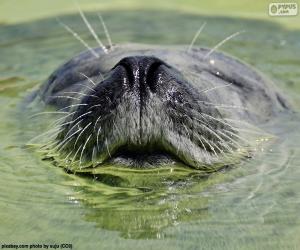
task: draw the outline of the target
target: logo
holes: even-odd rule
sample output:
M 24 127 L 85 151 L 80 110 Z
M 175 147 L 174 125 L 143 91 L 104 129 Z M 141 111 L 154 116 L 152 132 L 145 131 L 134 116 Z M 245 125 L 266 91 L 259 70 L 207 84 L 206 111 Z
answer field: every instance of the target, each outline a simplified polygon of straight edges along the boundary
M 298 4 L 296 3 L 270 3 L 269 6 L 269 15 L 272 16 L 296 16 L 298 13 Z

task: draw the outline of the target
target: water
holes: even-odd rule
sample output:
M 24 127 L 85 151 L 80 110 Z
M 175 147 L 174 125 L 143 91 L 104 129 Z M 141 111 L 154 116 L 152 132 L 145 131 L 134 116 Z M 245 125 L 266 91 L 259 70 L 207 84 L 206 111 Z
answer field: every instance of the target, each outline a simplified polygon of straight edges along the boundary
M 1 243 L 29 244 L 34 243 L 72 243 L 74 249 L 235 249 L 300 249 L 300 243 L 300 183 L 300 149 L 299 116 L 295 114 L 285 114 L 263 126 L 265 130 L 274 135 L 272 142 L 258 146 L 256 157 L 244 161 L 231 169 L 211 175 L 196 174 L 184 170 L 171 173 L 160 171 L 142 172 L 120 172 L 116 178 L 112 169 L 100 181 L 85 177 L 70 175 L 43 158 L 41 152 L 25 146 L 28 140 L 41 133 L 53 118 L 44 116 L 29 118 L 30 113 L 38 111 L 38 107 L 25 108 L 22 100 L 34 87 L 42 82 L 54 69 L 83 49 L 82 45 L 59 26 L 55 19 L 50 18 L 21 24 L 0 26 L 0 119 L 0 166 L 1 170 L 0 189 L 0 229 Z M 288 98 L 297 111 L 300 107 L 299 96 L 300 32 L 287 30 L 273 23 L 252 20 L 190 15 L 177 12 L 123 11 L 102 12 L 115 43 L 130 42 L 165 44 L 189 44 L 195 32 L 205 20 L 208 24 L 197 42 L 198 45 L 211 47 L 232 33 L 242 30 L 248 31 L 224 45 L 221 49 L 256 67 L 272 78 Z M 77 14 L 59 18 L 74 28 L 91 44 L 95 44 Z M 102 27 L 91 12 L 88 16 L 98 30 Z

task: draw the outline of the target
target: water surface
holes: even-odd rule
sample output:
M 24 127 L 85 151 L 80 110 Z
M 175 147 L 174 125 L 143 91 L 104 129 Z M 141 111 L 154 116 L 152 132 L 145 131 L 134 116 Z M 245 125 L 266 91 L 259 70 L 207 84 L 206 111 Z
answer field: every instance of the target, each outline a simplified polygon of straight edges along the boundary
M 265 125 L 264 129 L 275 136 L 272 142 L 260 145 L 254 158 L 246 160 L 231 169 L 210 175 L 196 175 L 185 171 L 170 173 L 162 171 L 143 173 L 126 172 L 120 178 L 112 177 L 113 170 L 100 180 L 70 175 L 43 158 L 41 153 L 24 145 L 32 138 L 45 130 L 53 118 L 48 116 L 30 117 L 32 113 L 40 111 L 38 106 L 26 107 L 22 100 L 36 86 L 42 83 L 53 70 L 84 48 L 58 24 L 54 17 L 20 24 L 0 26 L 0 120 L 0 166 L 1 170 L 0 189 L 0 236 L 7 243 L 72 243 L 75 249 L 139 249 L 143 248 L 186 249 L 299 249 L 300 245 L 300 183 L 300 149 L 299 116 L 295 114 L 285 114 Z M 114 43 L 133 42 L 156 44 L 189 44 L 196 30 L 206 21 L 207 25 L 196 44 L 202 46 L 211 47 L 232 33 L 246 29 L 244 34 L 225 44 L 222 49 L 254 66 L 269 76 L 289 99 L 295 110 L 299 110 L 300 56 L 300 32 L 287 30 L 276 24 L 269 22 L 223 17 L 201 16 L 168 11 L 108 11 L 102 13 L 109 29 Z M 78 14 L 61 16 L 60 20 L 71 26 L 91 45 L 96 46 Z M 95 13 L 88 13 L 88 17 L 96 28 L 101 31 L 101 27 Z M 105 39 L 104 35 L 99 31 L 101 39 Z

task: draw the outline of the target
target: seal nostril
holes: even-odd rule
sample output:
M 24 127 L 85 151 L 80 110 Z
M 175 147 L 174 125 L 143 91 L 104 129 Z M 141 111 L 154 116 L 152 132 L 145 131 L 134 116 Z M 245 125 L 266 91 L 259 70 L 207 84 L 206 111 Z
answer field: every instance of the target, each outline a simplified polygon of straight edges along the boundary
M 129 60 L 125 60 L 123 59 L 118 65 L 123 67 L 125 69 L 128 80 L 130 85 L 133 85 L 134 81 L 134 74 L 132 66 L 130 62 L 127 61 Z
M 146 75 L 146 82 L 152 92 L 155 92 L 157 88 L 158 82 L 157 84 L 158 71 L 159 67 L 164 63 L 160 61 L 155 61 L 157 62 L 152 63 L 148 69 L 148 71 Z
M 157 90 L 158 84 L 159 67 L 162 65 L 166 65 L 164 62 L 157 58 L 150 56 L 134 56 L 130 57 L 126 57 L 121 60 L 114 68 L 118 66 L 122 67 L 125 72 L 127 78 L 129 82 L 129 86 L 134 89 L 139 89 L 140 95 L 147 95 L 148 91 L 154 92 Z

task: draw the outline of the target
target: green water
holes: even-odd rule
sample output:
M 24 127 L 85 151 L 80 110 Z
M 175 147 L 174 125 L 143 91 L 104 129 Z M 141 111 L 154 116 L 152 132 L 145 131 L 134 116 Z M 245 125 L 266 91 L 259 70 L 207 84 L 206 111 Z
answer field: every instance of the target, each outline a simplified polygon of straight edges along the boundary
M 56 67 L 84 49 L 81 44 L 60 27 L 54 18 L 0 26 L 0 120 L 0 237 L 1 243 L 29 244 L 34 243 L 72 243 L 74 249 L 281 249 L 300 249 L 300 181 L 300 150 L 299 115 L 284 114 L 263 128 L 276 136 L 271 143 L 258 146 L 256 157 L 244 161 L 231 169 L 211 175 L 195 174 L 184 170 L 171 173 L 160 171 L 137 173 L 133 171 L 120 174 L 116 177 L 113 170 L 108 170 L 107 175 L 99 179 L 70 175 L 43 158 L 39 152 L 25 146 L 30 139 L 44 131 L 51 117 L 30 118 L 30 114 L 40 111 L 35 105 L 30 109 L 21 102 L 33 87 L 41 83 Z M 211 47 L 235 31 L 246 30 L 244 34 L 225 44 L 221 49 L 256 67 L 272 78 L 289 99 L 295 110 L 299 110 L 300 78 L 300 31 L 285 29 L 275 23 L 235 18 L 193 15 L 169 11 L 102 11 L 114 43 L 129 42 L 164 44 L 189 44 L 197 30 L 205 20 L 208 24 L 196 44 Z M 61 20 L 75 29 L 90 45 L 96 45 L 78 14 L 61 16 Z M 98 30 L 102 28 L 92 12 L 88 17 Z

